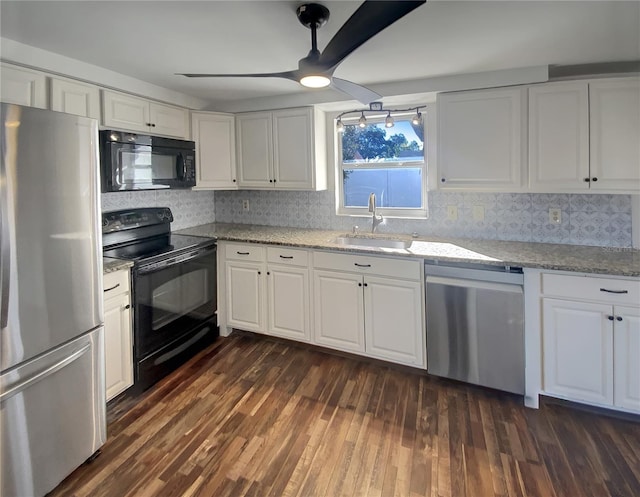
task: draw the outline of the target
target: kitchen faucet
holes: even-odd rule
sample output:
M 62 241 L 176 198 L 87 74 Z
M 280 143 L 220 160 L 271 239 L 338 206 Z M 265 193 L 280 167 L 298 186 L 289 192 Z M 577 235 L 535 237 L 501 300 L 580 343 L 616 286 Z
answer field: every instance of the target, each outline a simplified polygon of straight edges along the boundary
M 382 215 L 376 215 L 376 198 L 375 193 L 372 192 L 369 197 L 368 211 L 372 213 L 372 233 L 375 233 L 376 229 L 377 229 L 378 225 L 382 223 L 384 219 Z

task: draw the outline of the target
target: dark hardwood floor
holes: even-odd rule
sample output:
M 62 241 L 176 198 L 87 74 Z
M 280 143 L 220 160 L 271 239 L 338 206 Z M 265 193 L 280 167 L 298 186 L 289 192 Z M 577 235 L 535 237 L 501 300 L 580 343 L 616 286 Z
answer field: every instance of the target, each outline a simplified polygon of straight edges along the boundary
M 323 352 L 309 347 L 243 333 L 222 339 L 137 399 L 122 397 L 108 407 L 108 439 L 98 459 L 77 469 L 50 496 L 197 496 L 201 497 L 272 496 L 328 497 L 341 496 L 421 496 L 482 497 L 486 496 L 633 497 L 640 496 L 640 420 L 624 420 L 545 402 L 539 410 L 525 409 L 521 397 L 430 377 L 421 372 Z

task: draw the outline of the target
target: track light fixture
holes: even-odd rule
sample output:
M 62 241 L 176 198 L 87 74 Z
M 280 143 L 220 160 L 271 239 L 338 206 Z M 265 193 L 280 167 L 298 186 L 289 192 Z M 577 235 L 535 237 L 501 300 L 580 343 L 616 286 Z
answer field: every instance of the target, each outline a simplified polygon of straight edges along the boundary
M 406 116 L 407 120 L 410 112 L 414 111 L 415 113 L 411 118 L 411 123 L 417 126 L 422 123 L 422 113 L 419 111 L 426 106 L 413 107 L 401 109 L 384 109 L 381 102 L 372 102 L 369 109 L 357 109 L 346 111 L 338 115 L 336 119 L 336 129 L 339 133 L 344 131 L 345 125 L 341 118 L 350 114 L 361 114 L 357 122 L 360 128 L 365 128 L 368 123 L 366 113 L 374 114 L 374 117 L 381 119 L 384 114 L 380 115 L 381 112 L 386 114 L 384 121 L 386 127 L 389 128 L 395 126 L 394 113 L 396 118 L 399 116 Z

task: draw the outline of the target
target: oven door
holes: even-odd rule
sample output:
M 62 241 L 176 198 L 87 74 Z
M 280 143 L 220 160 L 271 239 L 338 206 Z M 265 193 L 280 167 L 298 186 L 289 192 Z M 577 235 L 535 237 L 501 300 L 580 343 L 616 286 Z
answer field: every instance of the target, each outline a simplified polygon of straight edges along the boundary
M 135 342 L 135 354 L 138 362 L 167 344 L 190 332 L 214 317 L 217 303 L 216 292 L 216 246 L 212 246 L 195 250 L 154 263 L 139 266 L 134 270 Z
M 195 185 L 194 155 L 192 151 L 178 148 L 162 147 L 133 143 L 129 144 L 114 142 L 106 145 L 109 149 L 107 163 L 112 165 L 107 183 L 107 191 L 158 189 L 175 188 L 187 188 Z

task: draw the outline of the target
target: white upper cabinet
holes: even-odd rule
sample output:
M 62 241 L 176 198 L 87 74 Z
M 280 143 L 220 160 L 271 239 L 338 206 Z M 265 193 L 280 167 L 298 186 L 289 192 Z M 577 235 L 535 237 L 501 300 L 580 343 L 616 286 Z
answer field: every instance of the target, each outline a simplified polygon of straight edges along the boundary
M 38 108 L 47 108 L 46 74 L 41 72 L 3 63 L 0 66 L 0 100 L 3 102 Z
M 640 189 L 640 77 L 596 81 L 589 83 L 590 99 L 590 151 L 591 189 L 604 190 L 623 190 L 637 193 Z
M 100 107 L 99 90 L 97 86 L 62 78 L 52 77 L 51 82 L 50 94 L 51 110 L 97 119 L 100 119 Z
M 523 136 L 523 120 L 526 113 L 526 90 L 519 88 L 502 88 L 497 89 L 438 94 L 437 115 L 438 124 L 437 137 L 438 143 L 437 152 L 438 184 L 440 189 L 455 190 L 498 191 L 521 191 L 523 187 L 524 153 L 526 146 Z
M 240 114 L 236 116 L 238 173 L 239 188 L 306 190 L 322 190 L 327 188 L 326 154 L 324 114 L 312 108 L 296 108 L 273 111 Z
M 589 168 L 589 101 L 588 84 L 584 82 L 563 82 L 534 86 L 529 89 L 529 188 L 535 191 L 569 191 L 575 189 L 583 190 L 588 188 Z
M 598 191 L 627 193 L 637 193 L 640 189 L 640 148 L 639 144 L 640 128 L 640 78 L 613 78 L 609 79 L 552 83 L 532 86 L 529 90 L 529 186 L 531 191 L 542 192 L 579 192 Z
M 233 115 L 227 114 L 204 112 L 192 112 L 192 139 L 196 144 L 196 189 L 237 189 L 236 168 L 235 125 L 235 119 Z
M 163 135 L 185 139 L 189 134 L 189 119 L 187 109 L 171 106 L 116 92 L 102 90 L 103 109 L 102 124 L 106 127 L 147 133 L 157 135 Z

